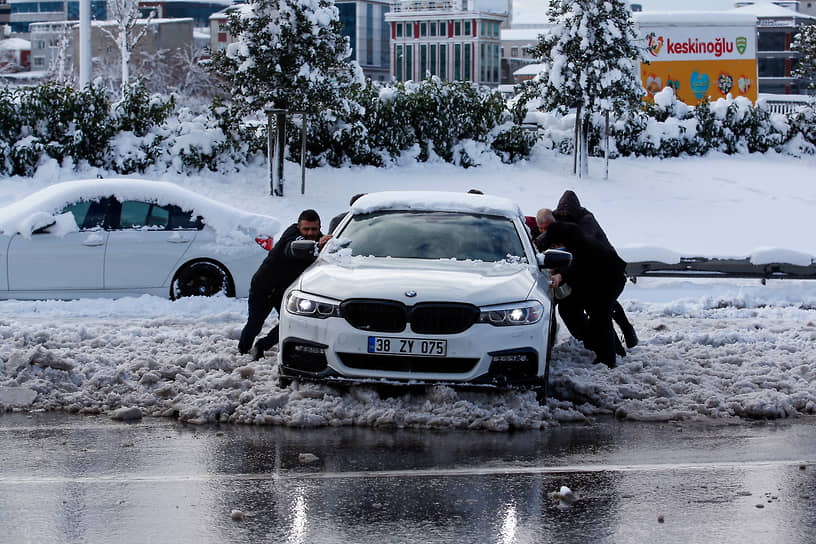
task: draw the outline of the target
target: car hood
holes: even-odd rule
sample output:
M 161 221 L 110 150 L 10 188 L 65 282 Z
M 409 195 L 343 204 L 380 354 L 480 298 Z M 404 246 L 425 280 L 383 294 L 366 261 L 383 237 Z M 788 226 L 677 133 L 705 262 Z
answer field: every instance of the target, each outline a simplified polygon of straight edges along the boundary
M 355 298 L 374 298 L 401 301 L 407 304 L 422 302 L 465 302 L 480 306 L 525 300 L 536 282 L 535 268 L 525 264 L 501 263 L 488 263 L 475 261 L 429 260 L 365 257 L 348 257 L 344 259 L 320 259 L 302 275 L 297 285 L 302 291 L 340 300 Z M 412 298 L 406 295 L 408 291 L 417 293 Z

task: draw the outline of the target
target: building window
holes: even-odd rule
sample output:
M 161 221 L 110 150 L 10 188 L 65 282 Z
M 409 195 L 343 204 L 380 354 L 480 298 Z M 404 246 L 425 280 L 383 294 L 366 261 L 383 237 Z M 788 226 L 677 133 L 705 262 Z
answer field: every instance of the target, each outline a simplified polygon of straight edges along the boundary
M 461 68 L 461 44 L 454 44 L 454 80 L 458 81 L 461 80 L 462 71 Z
M 758 36 L 757 47 L 759 51 L 786 51 L 786 32 L 760 32 Z
M 374 8 L 373 4 L 366 4 L 366 19 L 365 23 L 366 29 L 366 36 L 365 40 L 366 44 L 366 64 L 370 65 L 374 65 L 374 47 L 375 43 L 374 36 Z
M 757 62 L 758 77 L 785 77 L 787 76 L 785 68 L 785 59 L 759 58 Z
M 403 37 L 403 24 L 401 23 L 397 23 L 396 26 L 396 37 Z
M 432 37 L 436 37 L 437 35 L 437 30 L 438 26 L 436 21 L 434 21 L 429 23 L 429 29 L 431 38 Z
M 444 80 L 447 79 L 447 52 L 448 46 L 443 44 L 439 46 L 439 74 L 440 78 Z
M 44 57 L 39 57 L 39 56 L 33 58 L 33 65 L 36 67 L 42 67 L 45 65 L 45 61 Z
M 445 37 L 447 36 L 448 32 L 447 27 L 447 23 L 445 22 L 441 22 L 440 25 L 440 36 Z
M 454 21 L 454 36 L 461 36 L 461 23 L 460 21 L 456 21 L 455 23 Z
M 427 23 L 425 22 L 421 22 L 420 25 L 420 37 L 426 37 L 427 35 Z
M 420 79 L 425 79 L 427 76 L 428 65 L 427 62 L 427 45 L 423 43 L 420 47 Z
M 493 49 L 493 61 L 492 66 L 493 76 L 492 81 L 497 82 L 499 81 L 499 67 L 500 63 L 499 50 L 499 46 L 494 44 Z
M 472 73 L 471 69 L 472 65 L 472 44 L 468 43 L 464 45 L 464 80 L 468 81 L 472 81 Z
M 413 37 L 413 23 L 406 23 L 405 28 L 405 33 L 406 37 L 410 38 Z
M 480 47 L 480 81 L 486 81 L 486 44 L 481 42 Z
M 435 76 L 439 74 L 437 74 L 437 45 L 433 44 L 430 47 L 430 69 L 431 75 Z
M 471 35 L 471 23 L 470 21 L 466 21 L 465 23 L 464 21 L 464 35 L 469 36 Z
M 407 44 L 405 48 L 406 50 L 406 79 L 412 80 L 414 76 L 413 77 L 414 72 L 413 67 L 413 46 Z
M 403 66 L 404 62 L 403 53 L 403 45 L 396 45 L 395 64 L 395 76 L 398 81 L 404 81 L 404 73 Z
M 513 58 L 517 58 L 519 54 L 519 48 L 517 47 L 512 47 L 511 50 L 511 57 Z

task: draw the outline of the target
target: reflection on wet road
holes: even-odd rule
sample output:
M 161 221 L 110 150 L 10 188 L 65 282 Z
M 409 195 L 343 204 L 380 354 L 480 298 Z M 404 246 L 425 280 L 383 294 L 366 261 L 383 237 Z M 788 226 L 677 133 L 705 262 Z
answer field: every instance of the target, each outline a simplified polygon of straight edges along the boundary
M 124 424 L 90 416 L 5 414 L 0 419 L 0 542 L 231 543 L 282 542 L 292 543 L 493 542 L 499 543 L 554 542 L 763 542 L 810 543 L 816 528 L 816 421 L 809 419 L 771 423 L 642 423 L 607 421 L 519 433 L 389 431 L 351 428 L 303 429 L 232 426 L 191 427 L 163 419 Z M 579 500 L 566 508 L 551 496 L 563 486 L 571 488 Z

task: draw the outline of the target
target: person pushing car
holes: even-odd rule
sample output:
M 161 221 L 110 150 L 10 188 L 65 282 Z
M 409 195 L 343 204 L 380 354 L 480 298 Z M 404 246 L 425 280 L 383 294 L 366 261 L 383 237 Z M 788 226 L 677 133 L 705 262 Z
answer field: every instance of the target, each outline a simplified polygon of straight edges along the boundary
M 278 241 L 270 251 L 252 278 L 248 299 L 248 318 L 240 336 L 238 348 L 241 354 L 251 353 L 254 360 L 260 359 L 265 352 L 277 344 L 279 339 L 279 326 L 273 327 L 267 335 L 256 342 L 253 347 L 253 342 L 262 329 L 265 321 L 273 309 L 280 313 L 283 294 L 287 287 L 295 281 L 305 269 L 315 261 L 314 256 L 305 259 L 294 255 L 291 249 L 291 242 L 298 240 L 311 240 L 317 242 L 318 249 L 322 249 L 332 235 L 322 235 L 320 217 L 314 209 L 308 209 L 301 212 L 296 223 L 289 226 L 283 233 Z

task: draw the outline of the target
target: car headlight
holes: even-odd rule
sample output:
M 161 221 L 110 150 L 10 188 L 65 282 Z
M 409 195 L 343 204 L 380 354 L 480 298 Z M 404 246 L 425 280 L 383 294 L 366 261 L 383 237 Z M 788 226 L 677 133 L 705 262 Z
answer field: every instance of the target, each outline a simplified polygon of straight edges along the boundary
M 323 319 L 330 317 L 340 317 L 339 302 L 334 300 L 306 293 L 296 290 L 292 290 L 288 295 L 285 306 L 287 311 L 292 314 Z
M 480 317 L 479 322 L 486 323 L 496 326 L 506 326 L 529 325 L 539 322 L 544 314 L 544 307 L 539 301 L 525 301 L 522 302 L 490 306 L 480 308 Z

